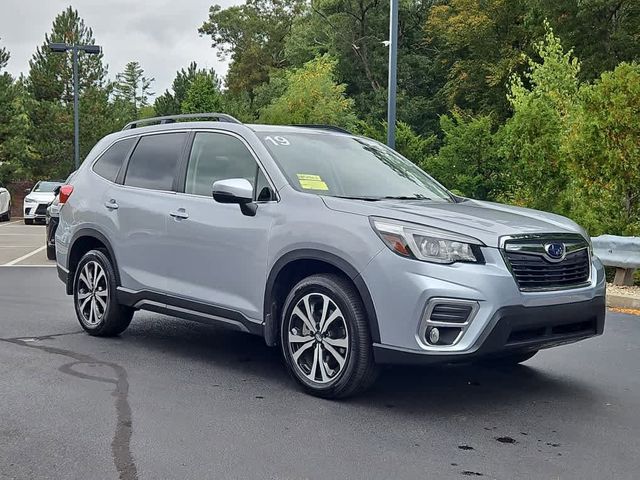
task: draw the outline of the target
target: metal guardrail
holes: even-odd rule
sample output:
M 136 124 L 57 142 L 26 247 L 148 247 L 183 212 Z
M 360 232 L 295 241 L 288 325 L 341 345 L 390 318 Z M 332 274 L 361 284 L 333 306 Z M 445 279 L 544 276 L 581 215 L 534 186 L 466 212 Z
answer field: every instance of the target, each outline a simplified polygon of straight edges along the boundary
M 614 283 L 616 285 L 632 285 L 634 276 L 635 269 L 640 268 L 640 237 L 629 237 L 609 235 L 602 235 L 592 239 L 594 253 L 602 262 L 605 266 L 616 267 L 616 273 Z

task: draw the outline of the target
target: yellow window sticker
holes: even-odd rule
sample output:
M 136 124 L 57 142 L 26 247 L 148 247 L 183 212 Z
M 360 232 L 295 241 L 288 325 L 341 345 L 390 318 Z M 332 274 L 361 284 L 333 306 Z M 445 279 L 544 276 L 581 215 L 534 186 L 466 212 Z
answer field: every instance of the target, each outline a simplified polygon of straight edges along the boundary
M 329 190 L 327 185 L 322 179 L 319 175 L 297 174 L 297 175 L 301 188 L 311 190 L 322 190 L 326 191 Z

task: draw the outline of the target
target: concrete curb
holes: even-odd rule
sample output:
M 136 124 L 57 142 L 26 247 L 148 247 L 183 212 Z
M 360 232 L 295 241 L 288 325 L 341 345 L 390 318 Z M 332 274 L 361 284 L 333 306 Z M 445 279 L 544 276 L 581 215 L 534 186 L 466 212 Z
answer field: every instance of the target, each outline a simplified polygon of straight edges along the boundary
M 606 305 L 609 307 L 619 308 L 636 309 L 640 310 L 640 298 L 636 298 L 627 296 L 607 294 L 606 299 Z

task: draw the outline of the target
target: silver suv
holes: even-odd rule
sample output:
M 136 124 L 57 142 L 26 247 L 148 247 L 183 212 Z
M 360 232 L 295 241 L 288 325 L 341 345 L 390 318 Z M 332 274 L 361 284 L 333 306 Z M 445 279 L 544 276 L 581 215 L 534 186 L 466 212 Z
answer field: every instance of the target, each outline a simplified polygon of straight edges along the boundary
M 219 324 L 264 337 L 268 346 L 280 345 L 289 371 L 307 392 L 324 397 L 344 397 L 364 390 L 375 380 L 377 365 L 388 363 L 420 364 L 480 360 L 517 364 L 530 358 L 539 350 L 602 334 L 605 315 L 605 277 L 602 265 L 592 254 L 589 236 L 580 226 L 562 216 L 455 196 L 408 160 L 378 142 L 331 127 L 246 125 L 222 113 L 152 119 L 127 125 L 123 131 L 106 136 L 93 149 L 69 185 L 60 188 L 60 222 L 56 236 L 58 272 L 74 302 L 79 323 L 90 335 L 111 336 L 124 332 L 138 308 L 207 323 Z

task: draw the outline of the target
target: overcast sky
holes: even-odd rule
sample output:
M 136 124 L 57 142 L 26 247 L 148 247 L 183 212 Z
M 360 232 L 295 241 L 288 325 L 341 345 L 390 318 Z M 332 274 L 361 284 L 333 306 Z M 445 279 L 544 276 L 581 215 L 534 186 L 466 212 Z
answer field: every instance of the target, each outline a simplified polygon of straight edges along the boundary
M 78 10 L 86 25 L 92 29 L 97 43 L 103 47 L 104 57 L 111 78 L 121 71 L 126 63 L 133 60 L 140 62 L 147 75 L 156 78 L 152 89 L 159 95 L 169 87 L 177 71 L 194 60 L 202 67 L 213 68 L 222 76 L 226 73 L 226 63 L 218 59 L 208 37 L 200 37 L 197 30 L 207 18 L 210 5 L 218 3 L 224 7 L 242 2 L 238 0 L 78 0 L 71 1 L 47 0 L 0 0 L 0 46 L 6 47 L 12 56 L 6 70 L 15 75 L 28 72 L 28 63 L 35 50 L 44 40 L 44 34 L 50 32 L 54 18 L 69 5 Z

